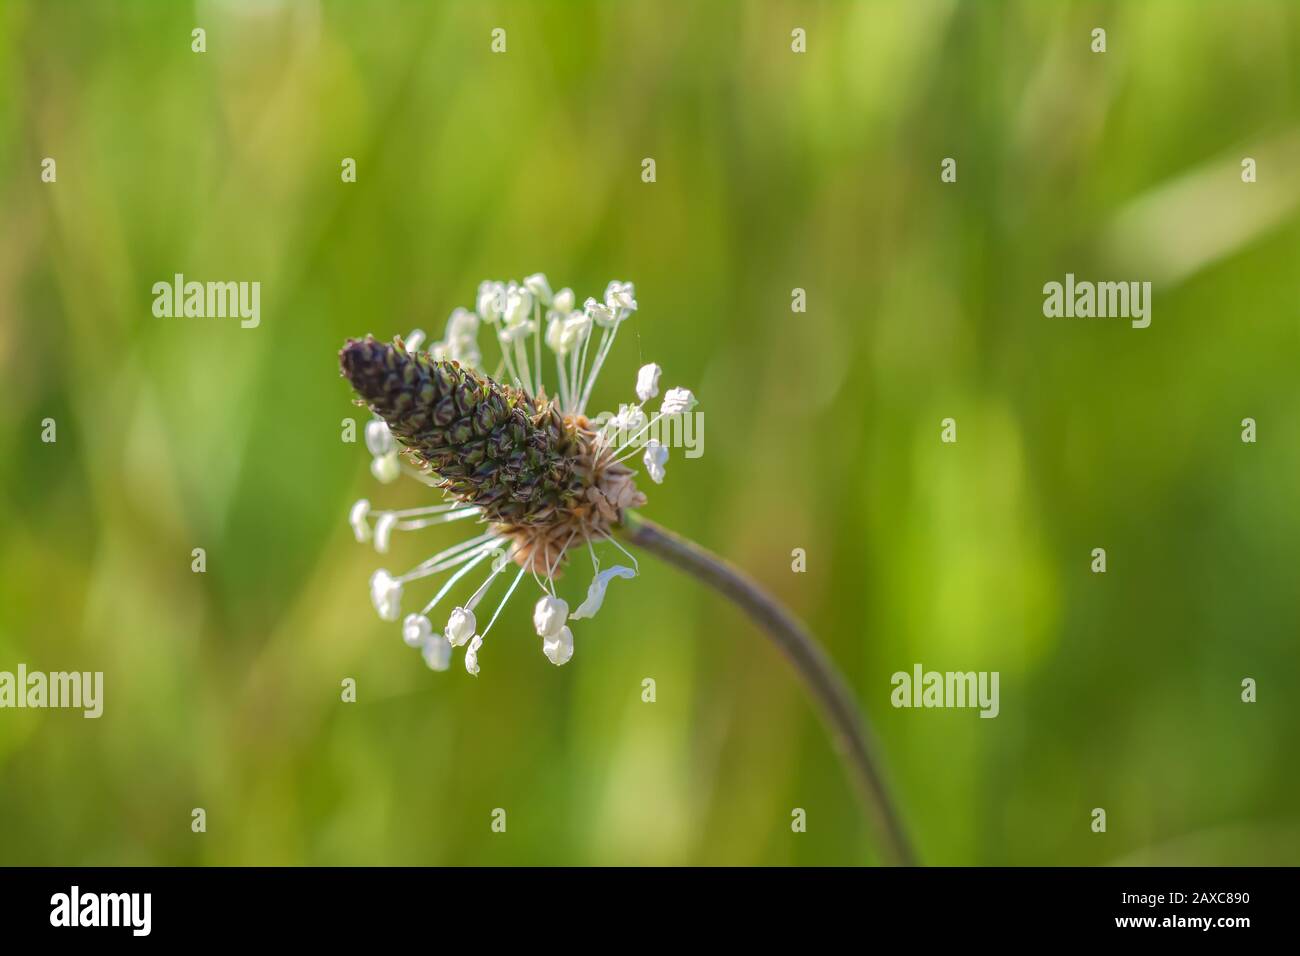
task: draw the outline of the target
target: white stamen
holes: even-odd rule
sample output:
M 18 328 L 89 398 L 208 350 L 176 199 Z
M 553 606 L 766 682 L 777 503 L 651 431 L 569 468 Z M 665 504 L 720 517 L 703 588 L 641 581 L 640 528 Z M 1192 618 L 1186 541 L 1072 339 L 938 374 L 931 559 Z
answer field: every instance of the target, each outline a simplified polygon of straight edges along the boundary
M 507 557 L 505 552 L 500 552 L 494 560 L 490 574 L 464 605 L 472 611 L 481 601 L 494 580 L 504 569 L 506 563 L 503 559 Z
M 401 522 L 396 526 L 400 530 L 417 530 L 437 524 L 443 524 L 475 516 L 480 514 L 480 509 L 474 505 L 460 510 L 432 517 L 409 521 Z
M 449 667 L 452 654 L 452 646 L 445 637 L 438 635 L 433 635 L 423 644 L 422 655 L 428 667 L 435 671 L 446 671 Z
M 536 295 L 535 300 L 533 319 L 534 359 L 535 359 L 536 375 L 535 387 L 533 392 L 534 396 L 540 396 L 543 384 L 543 371 L 541 357 L 541 341 L 542 343 L 540 304 L 536 300 Z M 549 287 L 547 287 L 547 299 L 550 299 Z M 545 282 L 544 275 L 541 281 Z
M 372 603 L 381 619 L 388 622 L 396 622 L 400 613 L 400 606 L 402 594 L 402 582 L 394 577 L 385 569 L 377 569 L 370 579 L 370 591 Z
M 550 306 L 553 301 L 553 295 L 546 276 L 541 272 L 528 276 L 523 281 L 523 285 L 530 293 L 544 304 Z
M 504 607 L 517 587 L 526 570 L 526 567 L 520 567 L 519 571 L 491 618 L 488 625 L 482 632 L 482 637 L 486 637 Z
M 432 634 L 432 625 L 428 618 L 422 614 L 408 614 L 404 620 L 403 625 L 403 639 L 408 646 L 414 648 L 420 647 Z
M 561 666 L 568 662 L 573 656 L 573 636 L 570 627 L 562 626 L 554 635 L 543 637 L 543 652 L 550 662 L 557 666 Z
M 448 579 L 422 611 L 427 614 L 441 601 L 457 582 L 492 553 L 492 548 L 496 542 L 484 545 L 472 559 Z
M 532 295 L 527 289 L 517 286 L 513 286 L 507 291 L 506 304 L 503 316 L 503 320 L 508 328 L 519 326 L 526 322 L 532 309 Z
M 615 577 L 632 578 L 636 576 L 636 572 L 631 568 L 620 566 L 614 566 L 597 574 L 593 579 L 589 587 L 587 599 L 570 615 L 571 620 L 594 617 L 602 605 L 606 589 L 610 580 Z
M 389 548 L 391 533 L 398 520 L 395 515 L 386 512 L 378 518 L 374 532 L 374 546 L 377 553 L 386 554 Z
M 555 569 L 565 553 L 569 545 L 573 538 L 577 533 L 576 529 L 570 533 L 565 543 L 559 550 L 556 555 L 554 561 L 548 562 L 547 571 L 547 580 L 551 594 L 556 595 L 553 576 Z
M 619 543 L 618 541 L 607 533 L 601 532 L 603 539 L 613 545 L 631 561 L 635 572 L 639 574 L 639 565 L 636 557 Z
M 375 514 L 391 514 L 399 518 L 407 518 L 425 515 L 442 513 L 466 507 L 462 501 L 402 510 L 387 510 Z
M 580 352 L 575 348 L 575 353 L 579 356 L 575 375 L 573 376 L 575 397 L 578 399 L 572 411 L 576 414 L 582 412 L 584 406 L 580 398 L 584 381 L 586 377 L 586 364 L 588 351 L 594 325 L 588 314 L 580 332 L 583 336 Z M 602 330 L 602 344 L 608 334 L 608 330 Z
M 444 636 L 453 647 L 462 645 L 474 635 L 476 628 L 476 619 L 472 611 L 462 607 L 458 607 L 453 610 L 444 631 Z
M 481 545 L 487 545 L 494 542 L 499 537 L 496 532 L 490 531 L 473 538 L 459 543 L 438 553 L 422 562 L 404 576 L 402 580 L 412 580 L 416 577 L 428 576 L 424 574 L 417 574 L 417 572 L 425 572 L 455 555 L 460 555 L 455 559 L 455 563 L 465 559 Z
M 687 388 L 676 387 L 671 389 L 666 393 L 660 409 L 660 415 L 669 415 L 680 414 L 688 411 L 698 403 L 692 392 Z
M 542 637 L 554 637 L 564 625 L 568 615 L 568 604 L 562 599 L 549 595 L 545 595 L 536 602 L 533 614 L 533 621 L 536 633 Z
M 612 310 L 617 310 L 620 314 L 620 320 L 637 309 L 637 303 L 634 297 L 635 291 L 632 283 L 613 280 L 607 284 L 605 292 L 605 303 Z
M 616 338 L 619 326 L 617 324 L 610 328 L 605 330 L 597 357 L 593 364 L 590 376 L 587 380 L 582 394 L 579 409 L 585 408 L 604 362 L 611 349 Z
M 480 670 L 478 662 L 478 652 L 481 648 L 483 641 L 482 636 L 474 636 L 467 649 L 464 660 L 465 667 L 468 673 L 473 676 L 477 676 Z
M 401 463 L 397 452 L 393 451 L 384 455 L 373 458 L 371 464 L 372 475 L 382 484 L 390 484 L 398 478 L 402 472 Z
M 652 439 L 646 443 L 643 461 L 652 480 L 657 484 L 661 484 L 665 476 L 665 465 L 669 456 L 669 450 L 656 439 Z
M 436 487 L 441 481 L 403 462 L 401 466 L 402 473 L 419 481 L 423 484 L 430 487 Z
M 609 306 L 599 302 L 592 297 L 588 297 L 584 303 L 584 310 L 592 319 L 595 323 L 603 328 L 607 328 L 615 324 L 617 320 L 617 312 Z
M 652 427 L 664 416 L 660 413 L 655 415 L 611 453 L 610 457 L 614 459 L 612 463 L 617 463 L 635 455 L 639 449 L 632 447 L 638 438 Z M 632 448 L 631 452 L 624 454 L 628 448 Z
M 653 362 L 641 367 L 638 372 L 636 388 L 636 393 L 639 400 L 644 402 L 658 395 L 659 381 L 662 371 L 661 367 Z
M 386 422 L 381 419 L 375 419 L 367 423 L 364 430 L 364 438 L 366 446 L 373 457 L 380 457 L 387 455 L 396 449 L 396 443 Z
M 368 522 L 368 517 L 370 510 L 370 502 L 366 499 L 359 499 L 350 509 L 348 521 L 354 533 L 355 539 L 358 543 L 365 543 L 370 537 L 370 530 Z

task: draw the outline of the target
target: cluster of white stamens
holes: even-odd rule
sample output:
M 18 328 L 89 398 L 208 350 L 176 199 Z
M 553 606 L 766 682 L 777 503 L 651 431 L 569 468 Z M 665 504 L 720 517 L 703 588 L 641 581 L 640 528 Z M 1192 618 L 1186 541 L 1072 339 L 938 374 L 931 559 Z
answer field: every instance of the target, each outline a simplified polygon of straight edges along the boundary
M 371 600 L 382 621 L 398 622 L 405 585 L 442 572 L 453 572 L 419 613 L 402 618 L 402 637 L 409 646 L 419 649 L 430 669 L 447 670 L 455 647 L 466 645 L 465 666 L 471 675 L 479 672 L 478 657 L 483 641 L 529 569 L 543 594 L 534 608 L 533 623 L 545 657 L 558 667 L 573 656 L 573 634 L 567 622 L 595 616 L 613 577 L 632 578 L 637 574 L 637 560 L 607 533 L 576 529 L 549 560 L 544 581 L 531 561 L 515 561 L 520 542 L 490 523 L 487 531 L 435 554 L 404 574 L 395 576 L 385 569 L 375 571 L 370 582 Z M 596 380 L 622 324 L 638 308 L 632 283 L 609 282 L 602 302 L 589 297 L 580 310 L 570 288 L 553 293 L 545 276 L 537 273 L 519 283 L 485 282 L 480 285 L 474 312 L 458 308 L 447 321 L 444 338 L 428 347 L 436 360 L 453 360 L 480 371 L 479 324 L 489 325 L 500 347 L 501 360 L 492 377 L 538 396 L 543 395 L 542 344 L 554 355 L 557 380 L 556 403 L 563 416 L 583 416 Z M 637 404 L 621 405 L 618 413 L 597 415 L 597 444 L 604 462 L 622 462 L 644 450 L 643 463 L 653 482 L 663 482 L 669 448 L 645 434 L 664 416 L 686 413 L 697 403 L 689 389 L 670 388 L 654 416 L 648 417 L 643 404 L 658 396 L 661 367 L 650 363 L 639 370 L 636 383 Z M 374 510 L 364 498 L 353 505 L 348 519 L 358 542 L 372 542 L 378 554 L 388 554 L 392 534 L 482 515 L 478 507 L 454 500 L 426 507 L 401 510 Z M 400 460 L 400 447 L 383 421 L 377 418 L 366 425 L 365 439 L 375 478 L 387 485 L 404 472 L 427 485 L 437 480 Z M 569 546 L 586 544 L 594 572 L 584 601 L 570 613 L 568 603 L 556 593 L 554 576 Z M 460 580 L 490 558 L 490 571 L 463 605 L 454 607 L 441 634 L 435 631 L 429 616 Z M 517 565 L 517 571 L 481 633 L 474 611 L 500 574 Z M 592 539 L 611 543 L 631 561 L 631 566 L 613 565 L 602 570 Z M 403 342 L 410 353 L 424 344 L 424 333 L 416 329 Z M 597 345 L 590 347 L 595 329 L 601 330 Z

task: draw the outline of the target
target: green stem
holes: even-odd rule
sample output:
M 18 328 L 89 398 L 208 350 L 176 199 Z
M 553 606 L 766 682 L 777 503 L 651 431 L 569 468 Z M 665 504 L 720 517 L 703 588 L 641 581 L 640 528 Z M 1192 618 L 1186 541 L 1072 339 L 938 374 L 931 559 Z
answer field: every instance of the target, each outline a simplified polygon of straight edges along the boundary
M 902 824 L 888 792 L 875 750 L 873 738 L 844 679 L 824 652 L 802 625 L 743 572 L 700 546 L 632 512 L 627 512 L 618 533 L 626 540 L 650 552 L 722 593 L 740 607 L 765 631 L 799 673 L 817 703 L 880 838 L 883 854 L 891 863 L 915 866 L 916 860 Z

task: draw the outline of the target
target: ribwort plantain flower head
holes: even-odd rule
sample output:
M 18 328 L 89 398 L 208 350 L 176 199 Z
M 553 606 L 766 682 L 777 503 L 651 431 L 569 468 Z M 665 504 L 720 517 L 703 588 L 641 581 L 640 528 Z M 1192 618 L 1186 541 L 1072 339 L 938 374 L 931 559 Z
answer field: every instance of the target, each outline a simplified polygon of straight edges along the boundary
M 660 366 L 644 365 L 634 386 L 638 402 L 590 418 L 586 412 L 594 385 L 622 325 L 639 308 L 632 283 L 610 281 L 602 301 L 590 297 L 579 310 L 572 289 L 553 291 L 545 275 L 537 273 L 519 283 L 486 281 L 479 286 L 474 310 L 456 309 L 449 318 L 442 339 L 426 346 L 422 331 L 384 343 L 371 336 L 348 340 L 339 355 L 342 374 L 374 416 L 364 430 L 373 476 L 384 485 L 405 474 L 443 493 L 438 504 L 402 510 L 376 510 L 366 498 L 352 506 L 348 519 L 356 540 L 387 554 L 394 534 L 459 520 L 474 520 L 481 533 L 431 556 L 403 575 L 377 570 L 371 580 L 371 601 L 383 621 L 399 621 L 406 585 L 446 573 L 447 578 L 423 609 L 404 618 L 402 634 L 434 670 L 446 670 L 453 648 L 467 644 L 464 663 L 468 673 L 477 674 L 484 639 L 525 576 L 530 574 L 543 594 L 534 607 L 534 624 L 546 659 L 561 666 L 573 656 L 573 634 L 566 622 L 596 614 L 611 579 L 635 577 L 637 562 L 611 535 L 629 510 L 646 503 L 628 461 L 644 451 L 643 462 L 653 482 L 663 482 L 667 450 L 648 434 L 661 417 L 689 411 L 696 399 L 686 388 L 669 389 L 658 412 L 648 415 L 643 404 L 658 395 Z M 575 552 L 590 557 L 593 576 L 585 599 L 571 615 L 555 584 Z M 439 630 L 428 615 L 478 567 L 478 583 Z M 508 567 L 510 584 L 480 633 L 475 609 Z M 478 333 L 485 324 L 501 355 L 492 375 L 485 374 Z M 595 546 L 608 542 L 632 562 L 601 568 Z M 554 393 L 545 390 L 544 365 L 554 362 Z

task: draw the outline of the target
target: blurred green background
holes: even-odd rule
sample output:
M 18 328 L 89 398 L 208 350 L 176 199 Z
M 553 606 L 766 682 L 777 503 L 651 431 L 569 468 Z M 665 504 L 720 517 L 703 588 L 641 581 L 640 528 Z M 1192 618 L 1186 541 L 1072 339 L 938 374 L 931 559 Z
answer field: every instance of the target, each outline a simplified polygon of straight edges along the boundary
M 713 595 L 648 558 L 636 582 L 616 582 L 564 669 L 545 661 L 529 623 L 530 599 L 513 601 L 484 647 L 481 676 L 431 673 L 369 606 L 366 579 L 377 565 L 401 569 L 464 537 L 458 525 L 398 537 L 387 559 L 352 541 L 345 514 L 356 497 L 399 508 L 430 501 L 415 483 L 377 487 L 363 447 L 340 442 L 340 420 L 358 414 L 335 363 L 345 336 L 440 329 L 482 280 L 543 272 L 584 298 L 613 278 L 635 281 L 640 304 L 595 390 L 597 408 L 627 400 L 642 360 L 699 394 L 707 425 L 702 459 L 674 458 L 644 513 L 732 558 L 793 607 L 841 665 L 878 730 L 904 813 L 924 861 L 949 865 L 1300 862 L 1297 663 L 1300 435 L 1296 274 L 1300 259 L 1300 7 L 1293 3 L 613 2 L 573 3 L 9 2 L 0 14 L 0 669 L 104 670 L 105 713 L 0 710 L 0 864 L 856 864 L 876 861 L 872 840 L 803 687 L 753 626 Z M 933 670 L 999 670 L 1002 714 L 891 709 L 889 675 L 918 661 Z M 1044 319 L 1041 287 L 1065 275 L 1156 282 L 1152 323 Z M 223 320 L 153 318 L 151 285 L 174 275 L 262 283 L 260 328 Z M 1107 548 L 1109 572 L 1089 573 L 1092 548 Z M 958 182 L 940 183 L 940 159 L 958 159 Z M 940 444 L 940 419 L 952 416 L 960 441 Z M 1091 808 L 1107 809 L 1108 833 L 1090 832 Z M 1240 182 L 1244 156 L 1257 158 L 1259 182 Z M 1240 442 L 1243 417 L 1258 420 L 1259 442 Z M 1090 52 L 1092 28 L 1108 29 L 1108 52 Z M 340 702 L 342 678 L 358 681 L 358 703 Z M 1259 681 L 1258 703 L 1239 701 L 1246 676 Z M 358 182 L 340 182 L 342 158 L 357 159 Z M 39 441 L 44 417 L 57 419 L 57 444 Z M 57 183 L 40 182 L 42 158 L 57 159 Z M 207 573 L 190 572 L 192 548 L 207 549 Z M 791 549 L 807 549 L 807 573 L 791 573 Z M 207 809 L 207 833 L 190 832 L 193 807 Z M 807 833 L 790 832 L 793 807 L 808 811 Z M 791 314 L 794 287 L 807 289 L 807 314 Z M 207 30 L 207 53 L 190 52 L 192 28 Z M 561 593 L 579 600 L 586 578 L 567 577 Z M 489 830 L 495 807 L 508 810 L 507 834 Z M 790 52 L 793 28 L 807 30 L 807 54 Z M 657 679 L 657 703 L 641 703 L 643 678 Z M 657 183 L 641 182 L 642 158 L 657 160 Z M 494 27 L 507 30 L 507 53 L 490 52 Z

